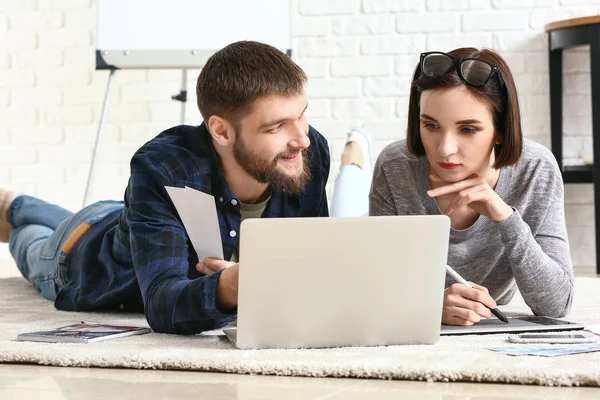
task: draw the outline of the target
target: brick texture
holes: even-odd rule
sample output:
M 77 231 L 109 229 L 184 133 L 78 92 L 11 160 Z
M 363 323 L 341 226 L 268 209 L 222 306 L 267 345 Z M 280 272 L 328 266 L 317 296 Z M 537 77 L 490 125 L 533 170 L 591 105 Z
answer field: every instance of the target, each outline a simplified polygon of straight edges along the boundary
M 500 52 L 512 68 L 518 88 L 525 136 L 548 146 L 550 141 L 547 39 L 543 25 L 556 20 L 600 14 L 600 3 L 595 0 L 293 0 L 291 17 L 293 57 L 308 75 L 309 121 L 330 140 L 333 160 L 338 163 L 346 132 L 352 125 L 363 124 L 373 135 L 375 155 L 391 141 L 404 136 L 411 78 L 420 52 L 435 50 L 445 51 L 466 46 L 494 48 Z M 27 192 L 73 209 L 81 205 L 107 81 L 107 71 L 95 71 L 96 0 L 1 0 L 0 5 L 0 186 Z M 120 198 L 129 173 L 129 160 L 134 150 L 164 129 L 179 123 L 180 105 L 169 98 L 179 91 L 181 70 L 124 70 L 117 72 L 111 94 L 93 194 L 94 199 Z M 590 56 L 586 47 L 567 51 L 564 56 L 565 164 L 581 164 L 584 157 L 591 155 Z M 566 185 L 567 222 L 575 265 L 588 266 L 594 263 L 593 193 L 591 185 Z M 188 73 L 188 102 L 186 106 L 186 123 L 196 124 L 201 121 L 195 105 L 194 83 L 199 71 L 191 69 Z M 338 164 L 332 164 L 331 191 Z M 0 245 L 0 259 L 9 253 Z

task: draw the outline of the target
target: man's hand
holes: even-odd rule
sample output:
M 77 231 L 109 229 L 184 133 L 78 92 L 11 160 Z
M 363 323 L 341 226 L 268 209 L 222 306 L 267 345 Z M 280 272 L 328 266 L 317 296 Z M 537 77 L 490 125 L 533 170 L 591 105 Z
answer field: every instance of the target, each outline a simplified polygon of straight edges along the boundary
M 236 264 L 236 263 L 215 258 L 205 258 L 196 265 L 196 269 L 200 272 L 206 275 L 214 273 L 232 266 Z
M 489 294 L 487 288 L 470 282 L 473 288 L 467 286 L 459 283 L 456 283 L 444 290 L 444 299 L 443 306 L 442 323 L 449 325 L 456 325 L 469 326 L 480 321 L 481 317 L 490 318 L 492 314 L 489 308 L 496 308 L 496 303 Z
M 216 294 L 216 307 L 223 312 L 231 312 L 237 307 L 238 297 L 238 282 L 239 264 L 214 258 L 206 258 L 196 265 L 196 269 L 203 274 L 211 274 L 215 272 L 222 271 L 217 283 Z
M 496 222 L 502 222 L 513 214 L 514 210 L 503 201 L 489 184 L 481 177 L 473 175 L 461 181 L 452 183 L 446 182 L 436 175 L 430 175 L 430 180 L 444 185 L 428 191 L 428 195 L 433 198 L 451 199 L 451 204 L 443 211 L 445 215 L 450 215 L 456 210 L 462 207 L 466 206 Z

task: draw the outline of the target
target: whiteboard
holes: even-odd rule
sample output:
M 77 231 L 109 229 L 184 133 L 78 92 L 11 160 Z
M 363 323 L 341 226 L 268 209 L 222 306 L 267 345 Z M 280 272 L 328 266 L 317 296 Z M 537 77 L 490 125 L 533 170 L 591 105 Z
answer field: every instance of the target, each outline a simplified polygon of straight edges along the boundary
M 290 17 L 289 0 L 98 0 L 97 42 L 96 53 L 96 69 L 119 68 L 190 68 L 201 67 L 214 52 L 233 42 L 241 40 L 251 40 L 267 43 L 288 53 L 291 46 Z

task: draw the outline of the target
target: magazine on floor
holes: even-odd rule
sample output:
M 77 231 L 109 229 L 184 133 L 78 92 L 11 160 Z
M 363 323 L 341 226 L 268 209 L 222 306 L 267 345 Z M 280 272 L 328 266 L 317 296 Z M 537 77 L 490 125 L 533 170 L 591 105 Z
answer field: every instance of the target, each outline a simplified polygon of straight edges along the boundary
M 82 321 L 80 324 L 76 324 L 65 326 L 52 330 L 23 333 L 17 336 L 17 340 L 24 341 L 49 342 L 80 343 L 88 343 L 148 333 L 151 331 L 150 328 L 129 326 L 120 326 L 86 322 Z

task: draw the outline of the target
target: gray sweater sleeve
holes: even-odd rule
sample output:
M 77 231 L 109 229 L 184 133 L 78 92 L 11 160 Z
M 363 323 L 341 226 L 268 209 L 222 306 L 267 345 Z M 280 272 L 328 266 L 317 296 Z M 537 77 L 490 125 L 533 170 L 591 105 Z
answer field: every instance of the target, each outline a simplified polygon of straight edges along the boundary
M 564 207 L 564 187 L 558 167 L 551 162 L 547 161 L 537 168 L 530 183 L 535 189 L 528 191 L 531 195 L 527 202 L 527 219 L 535 222 L 535 233 L 517 210 L 506 220 L 498 224 L 501 241 L 505 248 L 512 272 L 520 292 L 527 304 L 535 314 L 553 317 L 563 317 L 569 312 L 572 303 L 574 287 L 572 266 L 565 222 Z

